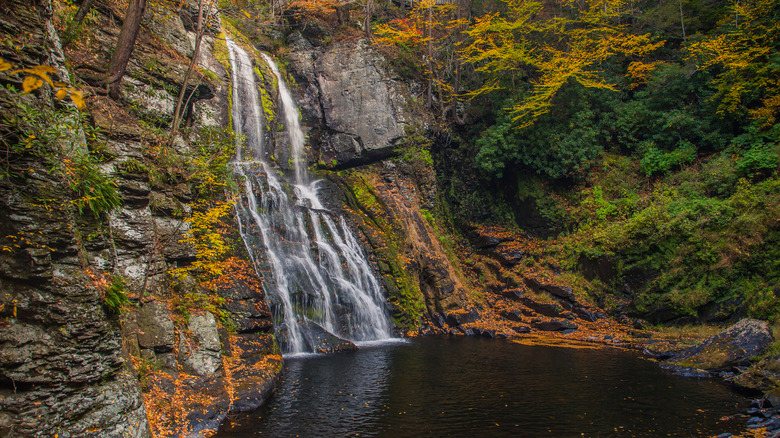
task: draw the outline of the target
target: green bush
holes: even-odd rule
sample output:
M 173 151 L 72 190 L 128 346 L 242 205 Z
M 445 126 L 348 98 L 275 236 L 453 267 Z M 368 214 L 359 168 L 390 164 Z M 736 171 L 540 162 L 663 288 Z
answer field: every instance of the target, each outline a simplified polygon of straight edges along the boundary
M 126 284 L 123 277 L 115 275 L 110 277 L 110 282 L 104 293 L 103 303 L 107 313 L 115 315 L 120 313 L 122 307 L 128 305 L 129 301 L 126 290 Z

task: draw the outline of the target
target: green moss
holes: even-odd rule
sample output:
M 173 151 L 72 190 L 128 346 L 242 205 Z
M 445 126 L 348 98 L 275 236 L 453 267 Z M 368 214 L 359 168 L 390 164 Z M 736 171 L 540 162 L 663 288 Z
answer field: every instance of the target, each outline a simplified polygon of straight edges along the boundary
M 271 72 L 269 70 L 265 63 L 264 63 L 255 67 L 254 71 L 261 80 L 261 83 L 266 85 L 258 87 L 262 106 L 264 114 L 266 126 L 271 126 L 276 119 L 276 114 L 275 112 L 276 106 L 272 97 L 267 88 L 270 87 L 275 90 L 278 89 L 278 81 L 275 75 Z
M 385 209 L 364 178 L 354 172 L 345 179 L 348 185 L 347 201 L 363 219 L 361 227 L 369 239 L 380 265 L 385 272 L 390 271 L 385 276 L 385 282 L 387 286 L 388 298 L 395 324 L 407 330 L 415 329 L 419 324 L 425 308 L 422 293 L 417 282 L 408 270 L 403 260 L 399 240 L 395 231 L 385 216 Z

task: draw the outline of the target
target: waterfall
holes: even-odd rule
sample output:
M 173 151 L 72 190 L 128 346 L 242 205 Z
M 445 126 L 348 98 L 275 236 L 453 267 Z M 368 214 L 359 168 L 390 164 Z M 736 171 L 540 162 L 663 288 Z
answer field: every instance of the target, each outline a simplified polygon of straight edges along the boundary
M 391 327 L 382 289 L 359 243 L 342 217 L 327 210 L 318 197 L 319 181 L 311 179 L 307 171 L 304 145 L 305 139 L 296 104 L 274 61 L 267 54 L 261 54 L 277 79 L 280 104 L 291 149 L 291 159 L 294 169 L 294 180 L 290 183 L 282 171 L 265 159 L 262 111 L 259 105 L 257 84 L 251 60 L 244 50 L 228 38 L 227 43 L 231 67 L 233 128 L 237 135 L 236 156 L 233 166 L 234 172 L 243 183 L 243 193 L 236 205 L 240 233 L 263 284 L 273 315 L 277 338 L 286 354 L 329 350 L 322 342 L 344 339 L 355 342 L 389 339 Z

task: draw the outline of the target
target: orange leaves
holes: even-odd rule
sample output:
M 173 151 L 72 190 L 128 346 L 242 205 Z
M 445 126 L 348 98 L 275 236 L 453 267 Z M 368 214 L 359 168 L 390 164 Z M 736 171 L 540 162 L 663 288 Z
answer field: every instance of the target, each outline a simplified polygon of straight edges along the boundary
M 10 72 L 7 76 L 12 76 L 25 74 L 22 84 L 22 88 L 25 93 L 29 93 L 38 89 L 46 82 L 55 92 L 56 98 L 61 101 L 69 97 L 74 104 L 81 110 L 85 107 L 83 92 L 65 83 L 53 81 L 49 75 L 57 73 L 57 70 L 50 66 L 44 65 L 39 65 L 29 68 L 16 69 Z M 9 70 L 14 66 L 0 57 L 0 72 Z
M 305 15 L 330 21 L 338 21 L 338 9 L 341 5 L 340 0 L 294 0 L 288 4 L 288 9 L 296 9 L 300 11 Z

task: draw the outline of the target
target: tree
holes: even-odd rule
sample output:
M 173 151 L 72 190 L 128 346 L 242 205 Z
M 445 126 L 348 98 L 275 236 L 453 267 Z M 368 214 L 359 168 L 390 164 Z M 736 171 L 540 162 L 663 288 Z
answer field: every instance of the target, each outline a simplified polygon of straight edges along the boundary
M 689 58 L 695 60 L 701 69 L 720 67 L 720 72 L 716 75 L 715 83 L 718 93 L 716 97 L 719 101 L 719 113 L 751 118 L 764 128 L 776 124 L 780 113 L 780 3 L 775 0 L 743 0 L 732 4 L 732 13 L 720 24 L 720 31 L 692 44 L 689 49 Z
M 566 2 L 560 9 L 549 11 L 543 2 L 532 0 L 506 0 L 508 12 L 489 14 L 478 19 L 466 32 L 471 40 L 460 52 L 466 62 L 476 66 L 476 70 L 487 74 L 485 84 L 469 94 L 473 96 L 497 90 L 514 89 L 514 80 L 519 79 L 530 83 L 530 90 L 512 109 L 514 120 L 522 126 L 530 126 L 537 117 L 548 112 L 553 99 L 564 85 L 572 81 L 589 88 L 615 89 L 615 84 L 607 81 L 600 68 L 607 59 L 616 55 L 641 57 L 662 46 L 664 42 L 653 42 L 649 35 L 630 34 L 619 19 L 626 10 L 623 0 L 613 0 Z
M 145 10 L 146 0 L 129 0 L 128 6 L 117 43 L 109 66 L 107 84 L 110 97 L 115 100 L 119 100 L 119 91 L 121 80 L 125 73 L 128 62 L 134 48 L 135 42 L 137 38 L 142 18 Z
M 443 117 L 454 107 L 454 102 L 457 97 L 454 89 L 450 83 L 455 79 L 451 77 L 456 71 L 456 59 L 455 47 L 461 29 L 465 26 L 466 20 L 459 17 L 458 8 L 454 5 L 437 5 L 434 0 L 423 0 L 416 3 L 406 18 L 394 20 L 387 24 L 376 26 L 377 43 L 385 47 L 396 46 L 405 51 L 413 50 L 413 56 L 423 60 L 425 64 L 423 72 L 427 80 L 427 107 L 433 109 L 435 92 Z
M 211 11 L 213 4 L 213 0 L 200 0 L 196 32 L 196 41 L 195 46 L 191 60 L 187 70 L 185 74 L 182 86 L 178 95 L 176 107 L 175 106 L 173 121 L 171 129 L 171 141 L 173 141 L 181 122 L 182 112 L 182 107 L 188 83 L 192 73 L 195 69 L 200 52 L 201 43 L 205 34 L 206 26 L 204 22 L 204 14 Z

